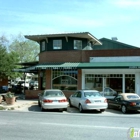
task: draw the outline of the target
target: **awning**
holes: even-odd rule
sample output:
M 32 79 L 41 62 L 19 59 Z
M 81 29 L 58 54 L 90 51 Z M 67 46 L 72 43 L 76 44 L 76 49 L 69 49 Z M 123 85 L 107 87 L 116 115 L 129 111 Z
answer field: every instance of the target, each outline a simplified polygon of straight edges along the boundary
M 129 69 L 140 69 L 140 62 L 93 62 L 91 63 L 80 63 L 78 66 L 79 69 L 120 69 L 124 68 Z
M 73 63 L 67 62 L 65 63 L 52 63 L 38 64 L 38 65 L 27 68 L 26 71 L 34 70 L 43 69 L 62 69 L 60 68 L 67 69 L 73 69 L 78 67 L 79 63 Z
M 75 63 L 67 62 L 65 63 L 48 63 L 40 64 L 30 67 L 29 67 L 25 69 L 15 69 L 14 72 L 26 72 L 26 73 L 30 72 L 37 73 L 38 70 L 53 69 L 140 69 L 140 62 L 100 62 L 84 63 Z

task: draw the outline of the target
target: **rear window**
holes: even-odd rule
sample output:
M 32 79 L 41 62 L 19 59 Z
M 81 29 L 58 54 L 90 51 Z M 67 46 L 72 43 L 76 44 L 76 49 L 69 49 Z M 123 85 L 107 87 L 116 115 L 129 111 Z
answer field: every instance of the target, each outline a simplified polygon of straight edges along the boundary
M 140 97 L 137 95 L 129 95 L 126 97 L 130 100 L 132 100 L 135 99 L 133 100 L 140 99 Z
M 87 97 L 102 97 L 100 93 L 98 92 L 84 92 L 84 96 Z
M 57 96 L 60 97 L 65 95 L 60 91 L 46 91 L 44 95 L 48 97 L 53 97 Z

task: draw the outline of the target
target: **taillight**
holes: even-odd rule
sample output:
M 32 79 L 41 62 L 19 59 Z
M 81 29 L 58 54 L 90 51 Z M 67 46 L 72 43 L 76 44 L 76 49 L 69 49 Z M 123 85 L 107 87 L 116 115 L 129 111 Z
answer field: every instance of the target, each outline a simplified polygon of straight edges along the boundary
M 106 100 L 105 98 L 104 103 L 107 103 L 107 99 Z
M 52 100 L 44 99 L 43 102 L 46 103 L 52 103 L 54 101 Z
M 135 102 L 131 102 L 130 104 L 131 106 L 135 106 L 137 104 Z
M 61 99 L 63 100 L 59 100 L 59 102 L 67 102 L 67 99 Z
M 92 102 L 88 99 L 86 99 L 85 103 L 87 104 Z

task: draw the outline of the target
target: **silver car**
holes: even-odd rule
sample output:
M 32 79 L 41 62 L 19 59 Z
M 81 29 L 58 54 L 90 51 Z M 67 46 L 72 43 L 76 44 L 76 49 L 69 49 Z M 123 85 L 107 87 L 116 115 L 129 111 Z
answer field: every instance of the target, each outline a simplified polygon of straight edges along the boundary
M 99 91 L 95 90 L 79 90 L 69 97 L 69 102 L 70 106 L 75 106 L 73 107 L 79 108 L 79 111 L 82 112 L 85 110 L 99 110 L 101 112 L 105 111 L 105 108 L 106 110 L 108 106 L 107 99 L 100 94 Z
M 67 110 L 68 104 L 69 104 L 66 97 L 65 97 L 64 93 L 60 90 L 50 89 L 46 89 L 48 90 L 44 90 L 42 93 L 38 94 L 39 96 L 38 100 L 38 104 L 41 108 L 42 112 L 43 111 L 47 109 L 58 109 L 62 111 L 65 110 Z

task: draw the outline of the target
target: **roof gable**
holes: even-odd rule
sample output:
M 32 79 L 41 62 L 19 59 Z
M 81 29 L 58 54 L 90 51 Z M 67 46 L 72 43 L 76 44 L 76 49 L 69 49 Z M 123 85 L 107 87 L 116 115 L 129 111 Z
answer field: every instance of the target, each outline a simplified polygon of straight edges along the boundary
M 130 45 L 117 41 L 105 38 L 100 38 L 102 39 L 98 39 L 102 42 L 102 46 L 98 47 L 95 45 L 93 49 L 95 50 L 98 49 L 102 50 L 113 49 L 138 49 L 138 47 Z

